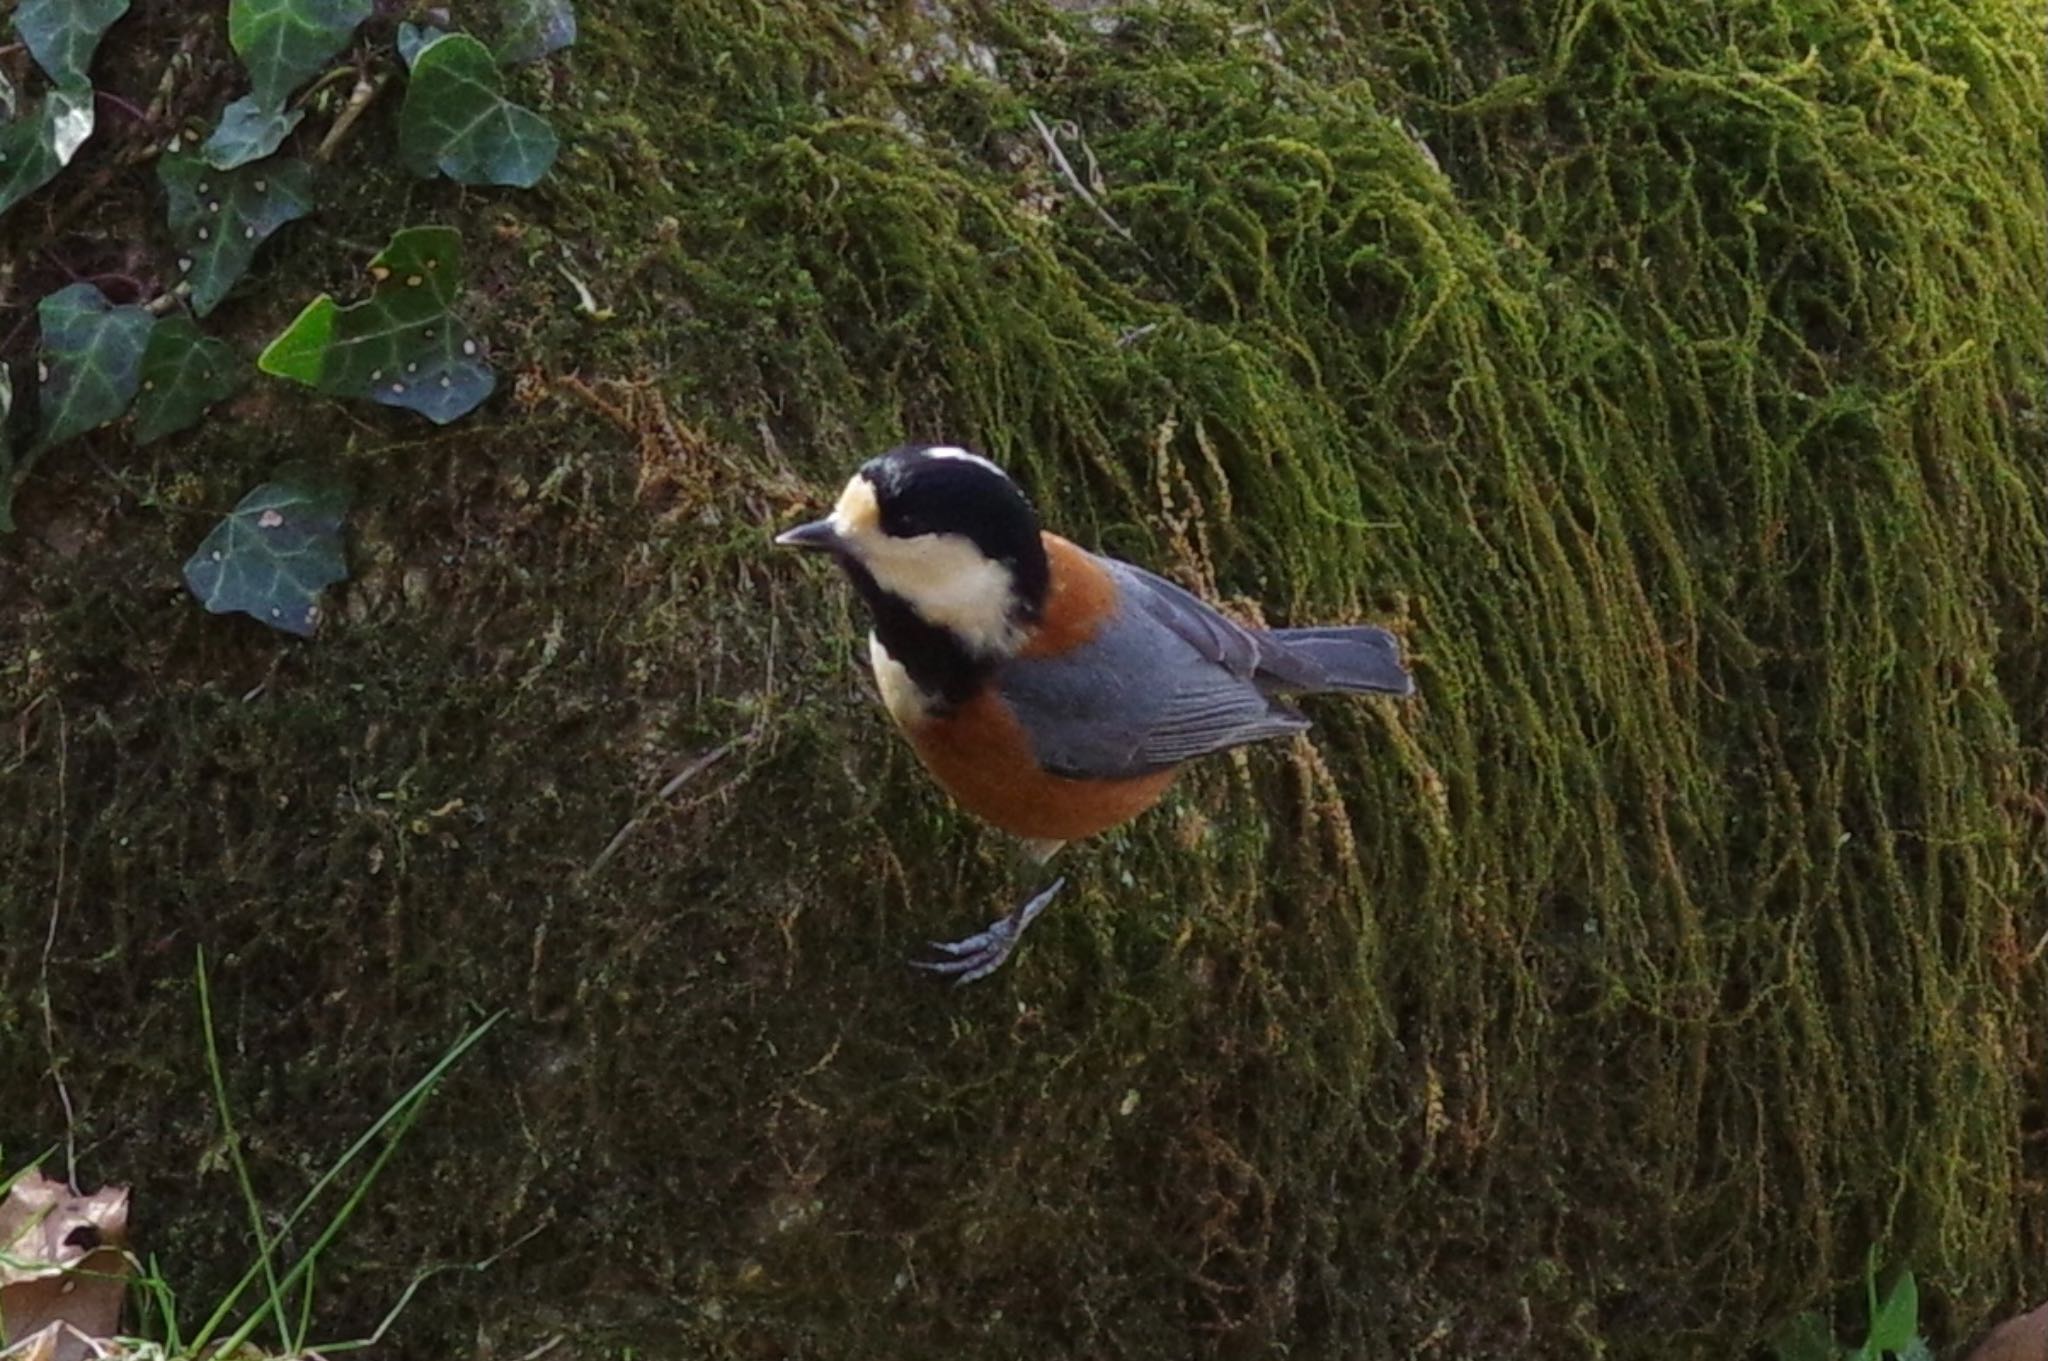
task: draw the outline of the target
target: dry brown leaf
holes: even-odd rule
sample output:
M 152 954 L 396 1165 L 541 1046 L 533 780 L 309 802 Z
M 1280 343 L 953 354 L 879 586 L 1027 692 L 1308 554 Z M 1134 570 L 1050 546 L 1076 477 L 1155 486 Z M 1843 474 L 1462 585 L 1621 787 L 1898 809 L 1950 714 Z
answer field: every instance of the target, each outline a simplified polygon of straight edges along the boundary
M 2006 1321 L 1993 1330 L 1970 1355 L 1969 1361 L 2048 1361 L 2048 1303 L 2034 1310 Z
M 130 1265 L 125 1252 L 129 1190 L 111 1185 L 83 1196 L 65 1183 L 32 1171 L 17 1178 L 0 1203 L 0 1346 L 35 1337 L 26 1350 L 33 1361 L 78 1361 L 93 1354 L 92 1341 L 117 1333 Z
M 7 1361 L 59 1361 L 59 1357 L 91 1355 L 90 1343 L 70 1325 L 62 1322 L 54 1322 L 39 1331 L 26 1336 L 18 1343 L 10 1346 L 6 1354 Z

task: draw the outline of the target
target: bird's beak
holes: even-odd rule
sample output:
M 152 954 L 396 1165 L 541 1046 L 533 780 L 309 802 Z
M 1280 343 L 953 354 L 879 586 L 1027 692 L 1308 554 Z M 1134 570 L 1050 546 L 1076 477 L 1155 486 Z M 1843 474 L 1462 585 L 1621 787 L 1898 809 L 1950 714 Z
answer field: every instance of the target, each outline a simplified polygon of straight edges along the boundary
M 797 526 L 777 536 L 774 541 L 777 546 L 790 547 L 814 551 L 831 551 L 839 546 L 840 536 L 828 517 Z

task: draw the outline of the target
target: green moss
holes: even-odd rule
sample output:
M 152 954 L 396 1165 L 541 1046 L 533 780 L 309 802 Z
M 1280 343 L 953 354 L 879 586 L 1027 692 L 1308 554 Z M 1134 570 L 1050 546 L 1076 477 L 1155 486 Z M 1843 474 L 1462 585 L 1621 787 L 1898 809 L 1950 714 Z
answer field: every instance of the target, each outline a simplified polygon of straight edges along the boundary
M 1911 1263 L 1958 1333 L 2041 1278 L 2048 1224 L 2022 1190 L 2040 1179 L 2041 969 L 2048 686 L 2043 91 L 2037 20 L 2020 5 L 1384 6 L 1332 26 L 1322 7 L 1188 8 L 1113 22 L 646 1 L 592 15 L 553 113 L 575 124 L 557 175 L 534 196 L 478 199 L 368 182 L 347 226 L 446 212 L 470 231 L 500 353 L 533 400 L 442 433 L 374 412 L 346 443 L 324 407 L 293 408 L 365 484 L 356 583 L 332 636 L 300 649 L 144 593 L 274 452 L 260 431 L 154 456 L 206 485 L 181 501 L 162 473 L 122 472 L 120 508 L 70 556 L 26 547 L 0 690 L 18 734 L 0 768 L 0 1091 L 0 1140 L 22 1148 L 57 1129 L 35 999 L 50 911 L 58 1046 L 93 1174 L 136 1180 L 172 1261 L 241 1266 L 224 1178 L 194 1175 L 210 1139 L 188 983 L 191 946 L 206 943 L 257 1177 L 282 1201 L 482 1008 L 515 1012 L 394 1165 L 390 1203 L 331 1263 L 333 1308 L 365 1325 L 420 1263 L 478 1257 L 541 1222 L 549 1231 L 489 1274 L 432 1293 L 408 1323 L 419 1352 L 562 1326 L 659 1354 L 1358 1353 L 1735 1349 L 1860 1272 L 1867 1243 Z M 763 547 L 764 535 L 902 433 L 973 441 L 1021 472 L 1058 526 L 1285 618 L 1388 617 L 1406 632 L 1424 682 L 1412 707 L 1321 702 L 1314 745 L 1213 763 L 1158 813 L 1075 859 L 1076 883 L 1008 977 L 957 995 L 905 976 L 903 952 L 997 912 L 1024 884 L 925 784 L 864 697 L 844 593 Z M 684 432 L 616 430 L 558 379 L 650 379 Z M 1048 165 L 1030 114 L 1060 123 L 1113 228 Z M 93 473 L 51 471 L 45 516 L 84 515 Z M 696 752 L 756 734 L 665 803 L 651 794 Z M 581 317 L 558 261 L 617 315 Z M 596 875 L 588 867 L 636 813 L 641 827 Z

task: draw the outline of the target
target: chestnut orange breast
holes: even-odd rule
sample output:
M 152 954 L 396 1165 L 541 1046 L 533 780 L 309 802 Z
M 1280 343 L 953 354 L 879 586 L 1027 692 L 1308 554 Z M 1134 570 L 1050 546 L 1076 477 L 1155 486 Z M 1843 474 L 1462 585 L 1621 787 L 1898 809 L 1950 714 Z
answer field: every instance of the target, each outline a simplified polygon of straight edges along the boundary
M 1034 840 L 1071 841 L 1091 836 L 1137 816 L 1159 800 L 1177 773 L 1171 768 L 1131 778 L 1104 780 L 1080 779 L 1052 774 L 1041 769 L 1028 737 L 1007 704 L 992 690 L 984 690 L 941 717 L 930 717 L 910 728 L 908 735 L 914 750 L 933 778 L 969 812 L 1014 835 Z

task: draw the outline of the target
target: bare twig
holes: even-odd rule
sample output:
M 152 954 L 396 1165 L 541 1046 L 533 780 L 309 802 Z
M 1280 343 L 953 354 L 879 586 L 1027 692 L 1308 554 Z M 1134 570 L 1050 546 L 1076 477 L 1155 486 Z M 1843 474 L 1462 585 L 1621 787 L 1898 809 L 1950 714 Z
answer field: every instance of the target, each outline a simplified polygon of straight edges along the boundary
M 692 759 L 675 775 L 665 783 L 649 802 L 650 806 L 634 816 L 622 825 L 585 871 L 584 880 L 590 880 L 615 856 L 631 836 L 649 817 L 655 805 L 663 803 L 694 779 L 738 750 L 757 741 L 763 729 L 758 725 Z
M 101 197 L 112 183 L 118 171 L 149 162 L 161 153 L 161 148 L 154 138 L 141 143 L 131 144 L 117 156 L 115 165 L 103 168 L 46 219 L 41 238 L 30 250 L 43 250 L 63 236 L 74 221 L 89 208 L 98 206 Z
M 388 71 L 373 80 L 361 75 L 352 90 L 348 101 L 337 115 L 333 124 L 314 152 L 312 160 L 325 165 L 332 158 L 369 106 L 390 82 L 391 77 Z
M 181 41 L 178 49 L 166 63 L 146 113 L 147 122 L 152 127 L 166 122 L 170 117 L 172 106 L 180 85 L 180 77 L 190 71 L 192 64 L 192 52 L 200 38 L 196 32 L 187 34 Z
M 360 85 L 363 73 L 356 67 L 345 63 L 328 70 L 291 100 L 292 107 L 302 108 L 310 105 L 313 99 L 329 87 L 347 79 L 352 75 L 356 77 Z
M 56 709 L 58 724 L 58 771 L 56 811 L 57 859 L 46 935 L 40 958 L 38 988 L 50 1073 L 64 1111 L 67 1178 L 69 1185 L 77 1186 L 75 1111 L 62 1075 L 50 988 L 50 966 L 60 920 L 68 865 L 68 827 L 64 826 L 68 813 L 68 720 L 60 702 Z
M 1133 234 L 1111 215 L 1077 172 L 1062 148 L 1054 132 L 1036 111 L 1029 111 L 1029 118 L 1048 150 L 1055 164 L 1077 196 L 1090 206 L 1102 221 L 1115 232 L 1134 245 L 1138 244 Z

